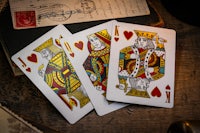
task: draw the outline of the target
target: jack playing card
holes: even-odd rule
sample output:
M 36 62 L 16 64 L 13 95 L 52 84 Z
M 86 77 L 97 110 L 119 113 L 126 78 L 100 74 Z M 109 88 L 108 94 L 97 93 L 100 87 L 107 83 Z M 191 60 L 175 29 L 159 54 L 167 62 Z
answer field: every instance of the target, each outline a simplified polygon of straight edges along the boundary
M 65 53 L 62 48 L 60 42 L 63 38 L 63 36 L 69 37 L 71 34 L 63 25 L 59 25 L 54 28 L 48 32 L 11 57 L 14 62 L 25 74 L 46 97 L 69 122 L 69 123 L 73 124 L 83 117 L 93 109 L 93 107 L 87 94 L 74 69 L 70 61 Z
M 64 50 L 69 57 L 69 58 L 75 69 L 80 79 L 83 84 L 90 99 L 97 113 L 97 114 L 101 116 L 121 108 L 129 104 L 125 104 L 113 102 L 109 102 L 106 100 L 107 78 L 108 71 L 109 65 L 109 59 L 111 40 L 111 31 L 112 25 L 115 20 L 114 20 L 96 26 L 74 34 L 70 37 L 69 38 L 65 37 L 66 39 L 65 41 L 63 38 L 61 45 L 62 45 Z
M 108 100 L 129 103 L 161 107 L 172 108 L 174 105 L 174 92 L 175 60 L 176 34 L 174 30 L 170 29 L 138 25 L 134 24 L 130 24 L 121 22 L 116 22 L 113 24 L 112 39 L 112 43 L 110 53 L 110 60 L 108 77 L 107 94 L 106 96 Z

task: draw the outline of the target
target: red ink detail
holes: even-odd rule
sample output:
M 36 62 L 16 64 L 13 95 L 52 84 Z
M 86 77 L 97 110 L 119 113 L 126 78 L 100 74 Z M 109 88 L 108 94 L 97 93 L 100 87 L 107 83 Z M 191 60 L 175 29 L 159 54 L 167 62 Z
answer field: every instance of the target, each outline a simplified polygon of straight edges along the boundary
M 16 20 L 15 19 L 16 23 L 16 27 L 36 27 L 36 18 L 35 11 L 17 11 L 19 12 L 15 12 L 15 16 Z
M 23 60 L 19 57 L 18 58 L 21 63 L 22 63 L 22 67 L 26 67 L 26 65 Z
M 114 38 L 116 42 L 120 39 L 117 37 Z
M 56 42 L 57 46 L 61 47 L 61 44 L 59 39 L 55 39 L 55 44 Z
M 31 68 L 29 66 L 26 70 L 27 72 L 31 72 Z
M 131 32 L 125 31 L 124 30 L 124 34 L 127 40 L 128 40 L 133 36 L 133 32 L 129 31 Z
M 37 63 L 37 58 L 36 54 L 31 54 L 31 55 L 26 58 L 29 60 L 29 61 Z
M 169 85 L 167 85 L 166 88 L 166 90 L 170 90 L 171 89 Z
M 158 97 L 162 96 L 161 95 L 161 93 L 159 89 L 157 88 L 159 87 L 156 87 L 152 90 L 151 95 L 155 97 L 157 96 Z
M 80 41 L 79 42 L 74 44 L 78 49 L 82 50 L 83 48 L 83 43 L 84 42 Z
M 166 97 L 167 95 L 166 103 L 170 103 L 170 92 L 168 91 L 166 91 Z
M 70 53 L 70 56 L 73 57 L 74 57 L 74 53 Z

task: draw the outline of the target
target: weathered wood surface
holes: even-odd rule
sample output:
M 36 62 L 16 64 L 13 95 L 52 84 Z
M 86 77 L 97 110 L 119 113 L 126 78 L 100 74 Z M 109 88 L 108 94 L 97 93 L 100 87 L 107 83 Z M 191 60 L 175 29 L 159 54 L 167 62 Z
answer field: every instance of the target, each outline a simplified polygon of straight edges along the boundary
M 27 120 L 35 125 L 41 130 L 40 126 L 44 126 L 53 129 L 46 132 L 51 133 L 49 132 L 85 133 L 149 133 L 165 133 L 172 122 L 180 120 L 200 120 L 200 112 L 199 114 L 200 106 L 200 68 L 199 70 L 200 62 L 200 27 L 197 27 L 186 24 L 178 20 L 169 14 L 158 0 L 154 0 L 153 2 L 157 7 L 157 9 L 160 13 L 164 21 L 165 25 L 164 27 L 176 30 L 177 34 L 176 59 L 175 88 L 175 103 L 174 108 L 170 109 L 136 105 L 132 105 L 100 117 L 96 115 L 95 111 L 90 112 L 89 114 L 73 125 L 69 124 L 31 82 L 26 76 L 14 77 L 1 47 L 0 48 L 0 74 L 1 78 L 0 83 L 0 102 L 8 108 L 26 120 Z

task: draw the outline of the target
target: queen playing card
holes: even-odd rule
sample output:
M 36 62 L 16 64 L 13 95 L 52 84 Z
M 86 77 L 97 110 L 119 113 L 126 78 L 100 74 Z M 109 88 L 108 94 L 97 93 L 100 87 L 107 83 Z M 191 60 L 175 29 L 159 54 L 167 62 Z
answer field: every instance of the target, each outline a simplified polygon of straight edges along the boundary
M 76 71 L 80 79 L 83 84 L 90 99 L 98 115 L 102 116 L 111 112 L 119 109 L 126 106 L 127 104 L 118 103 L 114 102 L 110 102 L 106 100 L 107 78 L 108 71 L 109 65 L 109 58 L 111 39 L 111 31 L 112 25 L 114 21 L 114 20 L 96 26 L 74 34 L 69 38 L 66 38 L 66 40 L 62 40 L 63 43 L 61 43 L 62 46 L 68 56 Z
M 113 24 L 112 39 L 112 43 L 110 53 L 110 59 L 108 79 L 107 94 L 106 96 L 108 100 L 129 103 L 161 107 L 172 108 L 174 105 L 174 97 L 175 55 L 175 42 L 176 34 L 174 30 L 170 29 L 138 25 L 134 24 L 130 24 L 121 22 L 116 22 Z
M 86 92 L 77 75 L 75 70 L 61 46 L 60 42 L 63 38 L 63 36 L 69 37 L 71 34 L 63 25 L 59 25 L 54 28 L 17 53 L 11 57 L 14 62 L 25 74 L 35 85 L 46 97 L 69 122 L 69 123 L 73 124 L 83 117 L 93 109 L 93 107 Z

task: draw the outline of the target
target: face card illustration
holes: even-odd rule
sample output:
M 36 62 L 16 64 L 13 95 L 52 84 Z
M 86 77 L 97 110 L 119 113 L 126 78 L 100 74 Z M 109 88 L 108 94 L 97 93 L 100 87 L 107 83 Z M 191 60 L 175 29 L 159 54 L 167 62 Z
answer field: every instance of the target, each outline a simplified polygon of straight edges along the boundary
M 170 108 L 173 107 L 174 101 L 174 82 L 175 60 L 175 31 L 171 29 L 158 28 L 154 27 L 118 22 L 113 23 L 112 41 L 112 45 L 110 53 L 110 61 L 108 79 L 107 94 L 106 96 L 108 100 L 121 102 L 138 104 L 147 105 Z
M 64 39 L 63 36 L 69 37 L 71 34 L 63 25 L 59 25 L 54 28 L 32 43 L 14 55 L 13 54 L 12 59 L 15 63 L 46 97 L 69 122 L 69 123 L 73 124 L 83 117 L 93 109 L 93 107 L 85 90 L 85 89 L 80 81 L 78 76 L 74 68 L 69 59 L 63 50 L 60 43 L 61 40 Z
M 126 106 L 127 104 L 118 103 L 114 102 L 109 102 L 106 100 L 107 78 L 109 63 L 109 59 L 111 40 L 111 30 L 114 20 L 96 26 L 74 34 L 69 38 L 66 38 L 66 40 L 62 40 L 61 44 L 73 65 L 82 83 L 86 90 L 88 95 L 92 102 L 97 114 L 101 116 L 121 108 Z

